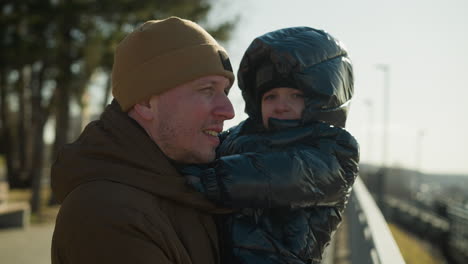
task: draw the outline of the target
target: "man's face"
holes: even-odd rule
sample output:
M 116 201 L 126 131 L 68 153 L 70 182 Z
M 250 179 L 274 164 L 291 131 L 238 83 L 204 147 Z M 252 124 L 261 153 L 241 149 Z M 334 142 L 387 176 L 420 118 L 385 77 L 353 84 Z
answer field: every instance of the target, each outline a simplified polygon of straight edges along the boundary
M 221 76 L 206 76 L 181 85 L 167 91 L 160 95 L 152 97 L 149 102 L 151 106 L 153 117 L 149 131 L 152 137 L 164 153 L 170 158 L 178 162 L 185 163 L 207 163 L 213 161 L 215 157 L 215 150 L 219 143 L 218 135 L 223 129 L 223 121 L 234 118 L 234 111 L 232 105 L 227 96 L 229 84 L 229 80 L 225 77 Z
M 286 120 L 300 119 L 303 111 L 305 107 L 304 98 L 303 92 L 299 90 L 291 88 L 283 87 L 279 87 L 270 90 L 263 95 L 261 100 L 262 114 L 263 124 L 265 128 L 268 128 L 268 119 L 271 118 Z

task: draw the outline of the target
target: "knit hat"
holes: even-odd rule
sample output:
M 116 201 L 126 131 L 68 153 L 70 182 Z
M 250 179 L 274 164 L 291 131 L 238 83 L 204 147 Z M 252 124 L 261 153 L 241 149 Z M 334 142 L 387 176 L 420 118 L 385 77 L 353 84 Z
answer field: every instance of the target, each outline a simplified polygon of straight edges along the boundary
M 226 51 L 216 41 L 213 37 L 197 24 L 191 21 L 175 17 L 171 17 L 163 20 L 153 20 L 145 22 L 126 37 L 118 46 L 115 53 L 112 74 L 112 94 L 125 112 L 137 103 L 182 84 L 207 75 L 220 75 L 229 79 L 232 86 L 234 79 L 231 65 Z

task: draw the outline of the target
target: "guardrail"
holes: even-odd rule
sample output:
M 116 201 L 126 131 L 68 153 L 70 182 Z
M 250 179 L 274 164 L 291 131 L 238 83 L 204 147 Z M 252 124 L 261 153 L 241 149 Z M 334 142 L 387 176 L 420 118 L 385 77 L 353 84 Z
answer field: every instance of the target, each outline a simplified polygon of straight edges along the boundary
M 358 177 L 355 182 L 348 206 L 346 210 L 346 215 L 349 226 L 349 242 L 351 257 L 351 263 L 356 264 L 404 264 L 405 262 L 384 218 L 377 205 L 360 178 Z
M 462 204 L 454 204 L 449 205 L 447 209 L 448 217 L 450 220 L 450 230 L 446 247 L 447 252 L 452 261 L 456 263 L 467 263 L 468 257 L 468 208 Z
M 435 244 L 439 244 L 442 241 L 447 239 L 447 235 L 450 231 L 450 223 L 448 217 L 441 217 L 432 211 L 425 208 L 401 199 L 395 197 L 387 196 L 385 198 L 385 205 L 388 219 L 397 224 L 410 230 L 424 240 Z

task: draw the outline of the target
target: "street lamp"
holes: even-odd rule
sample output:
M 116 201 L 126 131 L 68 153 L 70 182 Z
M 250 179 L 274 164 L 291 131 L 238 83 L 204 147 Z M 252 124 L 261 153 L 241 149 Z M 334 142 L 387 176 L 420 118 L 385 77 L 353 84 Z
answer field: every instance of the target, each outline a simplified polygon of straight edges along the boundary
M 383 139 L 382 152 L 382 167 L 386 168 L 385 167 L 389 164 L 387 164 L 388 160 L 388 134 L 389 112 L 389 101 L 390 79 L 389 77 L 390 73 L 390 69 L 389 65 L 385 64 L 380 64 L 376 65 L 377 70 L 381 70 L 384 74 L 383 107 L 383 136 L 382 141 Z
M 373 153 L 372 146 L 372 136 L 373 116 L 373 104 L 372 100 L 368 99 L 367 98 L 364 102 L 368 109 L 368 119 L 369 117 L 368 124 L 368 132 L 367 130 L 368 135 L 367 139 L 368 153 L 368 160 L 369 164 Z
M 425 133 L 423 129 L 419 129 L 417 134 L 416 147 L 416 155 L 415 159 L 416 163 L 416 169 L 415 167 L 416 173 L 415 178 L 413 182 L 414 182 L 413 190 L 413 198 L 417 198 L 416 197 L 418 190 L 418 188 L 422 183 L 421 160 L 422 162 L 422 144 Z
M 377 174 L 377 201 L 380 206 L 384 216 L 386 215 L 385 204 L 384 203 L 386 179 L 385 180 L 388 170 L 387 171 L 388 148 L 388 133 L 389 111 L 389 98 L 390 80 L 389 75 L 390 69 L 389 65 L 385 64 L 379 64 L 375 67 L 384 73 L 383 108 L 383 118 L 382 157 L 382 167 Z
M 416 159 L 416 169 L 417 171 L 421 171 L 422 152 L 422 144 L 423 138 L 425 135 L 425 131 L 422 129 L 421 128 L 418 132 L 417 136 L 417 140 Z

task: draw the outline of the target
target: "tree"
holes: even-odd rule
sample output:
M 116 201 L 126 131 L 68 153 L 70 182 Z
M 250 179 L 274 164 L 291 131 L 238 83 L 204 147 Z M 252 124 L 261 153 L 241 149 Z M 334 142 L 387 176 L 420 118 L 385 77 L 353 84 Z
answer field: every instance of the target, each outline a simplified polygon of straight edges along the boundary
M 203 24 L 212 4 L 205 0 L 167 0 L 153 1 L 107 0 L 101 1 L 79 0 L 30 0 L 26 1 L 1 1 L 0 6 L 0 33 L 1 37 L 0 50 L 0 131 L 1 139 L 0 151 L 6 158 L 8 180 L 12 187 L 33 187 L 32 212 L 39 211 L 40 189 L 44 159 L 44 128 L 47 121 L 53 117 L 55 121 L 55 141 L 53 147 L 52 160 L 60 147 L 69 141 L 70 127 L 70 105 L 73 103 L 83 108 L 83 94 L 86 90 L 92 76 L 97 72 L 109 75 L 112 67 L 113 51 L 120 40 L 136 26 L 143 21 L 151 19 L 159 19 L 174 15 L 190 19 Z M 210 30 L 215 36 L 226 40 L 234 25 L 234 21 L 228 21 Z

